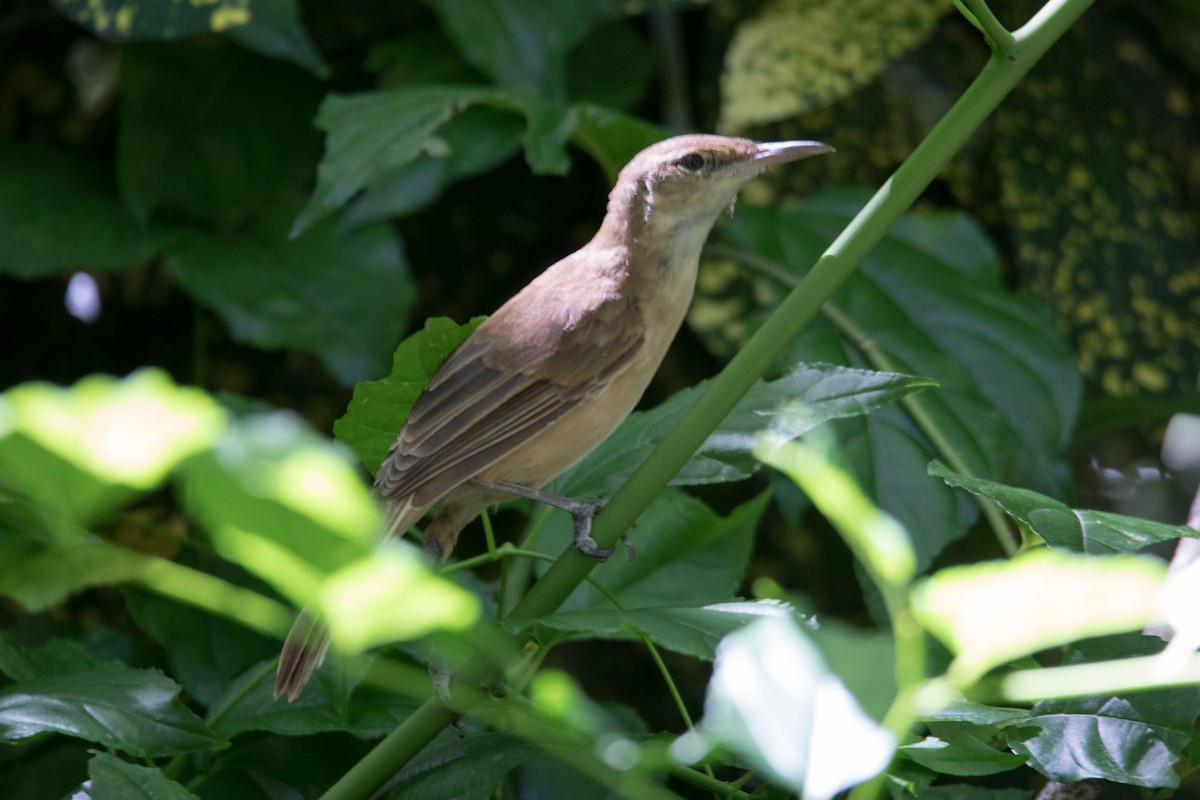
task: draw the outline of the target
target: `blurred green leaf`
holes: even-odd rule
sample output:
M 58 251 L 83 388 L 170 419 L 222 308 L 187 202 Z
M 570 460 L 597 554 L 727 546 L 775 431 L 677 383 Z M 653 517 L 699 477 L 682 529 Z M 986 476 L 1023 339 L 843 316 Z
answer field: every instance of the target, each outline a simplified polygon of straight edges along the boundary
M 184 495 L 188 513 L 204 525 L 218 553 L 253 572 L 298 604 L 309 602 L 323 577 L 362 558 L 368 557 L 382 530 L 379 510 L 344 452 L 311 432 L 289 414 L 279 412 L 243 418 L 232 425 L 215 447 L 190 459 L 183 468 Z
M 756 383 L 671 482 L 677 486 L 736 481 L 747 478 L 759 469 L 761 463 L 753 451 L 759 434 L 770 432 L 785 438 L 795 438 L 829 419 L 866 414 L 879 406 L 935 384 L 926 379 L 818 364 L 795 364 L 785 377 Z M 621 486 L 708 386 L 708 381 L 676 392 L 668 400 L 650 411 L 634 413 L 607 439 L 573 469 L 555 483 L 560 492 L 569 496 L 607 496 Z
M 984 563 L 944 569 L 919 584 L 913 595 L 913 607 L 920 622 L 957 654 L 949 674 L 960 686 L 972 683 L 993 667 L 1049 647 L 1104 634 L 1139 629 L 1156 620 L 1161 612 L 1165 565 L 1155 558 L 1134 555 L 1088 556 L 1044 549 L 1029 551 L 1009 561 Z
M 176 698 L 181 688 L 157 671 L 133 669 L 117 663 L 105 663 L 84 671 L 33 678 L 0 689 L 0 739 L 13 744 L 55 732 L 80 738 L 139 757 L 159 757 L 222 748 L 228 743 L 214 734 Z
M 173 277 L 199 301 L 213 308 L 226 322 L 234 338 L 264 348 L 294 347 L 314 352 L 338 380 L 347 385 L 385 372 L 389 355 L 404 330 L 415 293 L 398 239 L 386 224 L 344 231 L 334 220 L 325 220 L 297 238 L 287 239 L 285 219 L 277 219 L 236 234 L 219 235 L 196 230 L 180 230 L 164 237 L 167 265 Z
M 352 449 L 372 475 L 376 472 L 396 438 L 410 410 L 431 376 L 450 353 L 483 321 L 484 317 L 477 317 L 461 326 L 445 318 L 427 318 L 424 328 L 405 339 L 395 350 L 391 374 L 383 379 L 362 382 L 357 385 L 345 415 L 335 422 L 333 429 L 337 439 Z
M 570 55 L 567 72 L 567 92 L 573 104 L 592 104 L 596 107 L 630 112 L 644 95 L 658 67 L 655 50 L 645 39 L 639 28 L 630 23 L 608 24 L 591 32 Z
M 116 507 L 135 492 L 156 489 L 181 460 L 211 445 L 225 426 L 226 416 L 212 398 L 199 390 L 176 386 L 166 374 L 156 369 L 143 369 L 122 380 L 103 375 L 84 378 L 68 389 L 41 383 L 28 383 L 9 390 L 0 397 L 0 478 L 50 507 L 60 509 L 76 521 L 85 522 Z
M 320 150 L 319 139 L 311 124 L 322 91 L 319 83 L 292 68 L 230 47 L 174 44 L 169 46 L 147 45 L 126 48 L 122 54 L 120 120 L 117 147 L 117 173 L 122 194 L 137 218 L 144 221 L 159 209 L 170 215 L 184 214 L 226 227 L 244 222 L 286 190 L 297 192 L 305 188 Z
M 100 38 L 113 41 L 170 40 L 207 32 L 226 33 L 246 46 L 267 55 L 288 60 L 317 74 L 324 74 L 325 67 L 301 24 L 297 7 L 293 0 L 213 0 L 205 3 L 183 2 L 155 2 L 151 0 L 53 0 L 55 6 L 65 15 L 88 28 Z
M 92 586 L 116 584 L 137 579 L 147 571 L 152 561 L 148 556 L 98 540 L 86 539 L 81 535 L 78 539 L 45 540 L 29 538 L 8 538 L 0 541 L 0 596 L 12 599 L 29 612 L 43 611 L 61 603 L 77 591 Z
M 958 487 L 995 501 L 1009 514 L 1027 526 L 1050 545 L 1074 551 L 1099 555 L 1137 551 L 1153 543 L 1200 536 L 1195 530 L 1186 526 L 1171 525 L 1114 513 L 1070 508 L 1061 502 L 1032 491 L 954 473 L 937 461 L 929 466 L 929 474 L 943 479 L 948 485 Z
M 131 764 L 107 753 L 96 753 L 89 763 L 90 789 L 89 800 L 197 800 L 196 796 L 168 777 L 159 769 Z
M 82 672 L 99 665 L 101 661 L 81 644 L 71 639 L 59 638 L 49 639 L 33 649 L 19 645 L 11 632 L 0 630 L 0 672 L 15 682 L 27 681 L 39 677 Z
M 893 657 L 889 640 L 877 635 L 865 635 L 823 625 L 819 633 L 820 647 L 814 639 L 816 632 L 803 629 L 791 619 L 767 617 L 727 637 L 719 647 L 700 732 L 707 741 L 727 747 L 805 797 L 823 800 L 884 770 L 895 749 L 894 737 L 877 723 L 896 689 L 888 678 Z M 843 749 L 847 741 L 854 741 L 852 758 Z M 870 711 L 863 711 L 864 698 Z
M 755 18 L 741 22 L 726 52 L 721 85 L 722 106 L 719 128 L 728 132 L 751 125 L 777 121 L 827 104 L 852 93 L 877 77 L 895 57 L 922 44 L 951 5 L 937 0 L 846 0 L 817 4 L 799 0 L 773 0 Z
M 369 558 L 357 562 L 329 576 L 321 588 L 317 603 L 323 619 L 328 621 L 333 644 L 349 650 L 357 651 L 382 643 L 420 638 L 436 630 L 461 630 L 471 627 L 479 617 L 479 603 L 474 595 L 431 571 L 423 553 L 407 543 L 386 541 Z
M 113 180 L 98 166 L 68 152 L 32 147 L 16 142 L 1 142 L 0 153 L 0 216 L 5 222 L 0 228 L 0 273 L 23 278 L 36 278 L 68 270 L 116 270 L 136 266 L 150 259 L 155 253 L 154 243 L 117 200 Z
M 591 582 L 582 584 L 561 607 L 565 611 L 611 607 L 610 601 L 590 584 L 597 581 L 627 610 L 671 606 L 702 606 L 731 600 L 742 581 L 753 544 L 754 530 L 770 496 L 766 492 L 734 509 L 726 518 L 717 515 L 702 502 L 670 488 L 661 493 L 639 517 L 635 527 L 629 533 L 637 552 L 632 564 L 618 554 L 591 571 Z M 535 545 L 540 550 L 557 556 L 571 540 L 569 515 L 552 510 Z
M 696 607 L 663 607 L 626 610 L 606 608 L 558 613 L 538 620 L 538 626 L 583 639 L 638 639 L 640 634 L 646 635 L 656 644 L 678 653 L 712 661 L 721 638 L 765 616 L 787 616 L 792 612 L 785 606 L 768 601 L 737 601 Z

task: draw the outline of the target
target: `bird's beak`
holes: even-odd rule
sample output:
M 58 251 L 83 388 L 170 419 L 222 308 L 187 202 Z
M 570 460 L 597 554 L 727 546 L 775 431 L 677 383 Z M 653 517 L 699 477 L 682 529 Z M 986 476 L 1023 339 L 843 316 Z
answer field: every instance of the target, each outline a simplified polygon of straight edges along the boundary
M 766 168 L 777 164 L 790 162 L 822 154 L 836 152 L 833 147 L 822 142 L 801 140 L 780 142 L 760 143 L 753 158 L 754 164 L 758 167 Z

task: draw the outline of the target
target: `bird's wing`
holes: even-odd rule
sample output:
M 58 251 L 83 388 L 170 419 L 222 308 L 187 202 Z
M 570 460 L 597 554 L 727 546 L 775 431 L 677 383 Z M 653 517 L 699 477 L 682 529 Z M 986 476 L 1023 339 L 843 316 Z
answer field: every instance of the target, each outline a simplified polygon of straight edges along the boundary
M 483 323 L 439 368 L 414 406 L 405 425 L 376 476 L 375 489 L 385 500 L 411 499 L 415 506 L 425 507 L 502 458 L 610 381 L 638 350 L 642 342 L 642 326 L 636 301 L 617 294 L 564 298 L 561 288 L 534 283 Z

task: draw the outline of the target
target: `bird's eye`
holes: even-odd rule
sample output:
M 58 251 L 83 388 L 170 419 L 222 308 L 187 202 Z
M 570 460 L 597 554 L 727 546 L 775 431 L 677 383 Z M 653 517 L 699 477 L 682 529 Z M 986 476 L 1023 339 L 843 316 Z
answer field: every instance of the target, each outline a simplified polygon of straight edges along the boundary
M 697 172 L 703 168 L 706 162 L 705 158 L 701 154 L 693 152 L 681 157 L 677 162 L 680 167 L 689 172 Z

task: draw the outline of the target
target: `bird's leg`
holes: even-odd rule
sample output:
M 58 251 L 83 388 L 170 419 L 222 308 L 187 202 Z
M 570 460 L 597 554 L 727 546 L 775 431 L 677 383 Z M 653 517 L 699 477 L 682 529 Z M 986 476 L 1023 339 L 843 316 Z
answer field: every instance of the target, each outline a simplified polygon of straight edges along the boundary
M 585 502 L 552 493 L 541 489 L 504 481 L 486 482 L 474 477 L 471 481 L 480 487 L 502 493 L 529 499 L 564 510 L 572 516 L 574 525 L 573 546 L 583 554 L 604 560 L 613 555 L 616 548 L 599 549 L 590 534 L 593 517 L 605 506 L 605 501 Z M 628 533 L 622 533 L 621 540 L 627 550 L 630 562 L 634 557 L 634 549 Z

